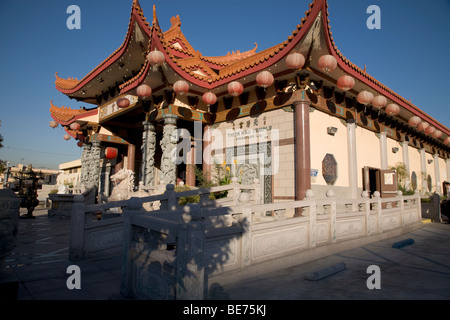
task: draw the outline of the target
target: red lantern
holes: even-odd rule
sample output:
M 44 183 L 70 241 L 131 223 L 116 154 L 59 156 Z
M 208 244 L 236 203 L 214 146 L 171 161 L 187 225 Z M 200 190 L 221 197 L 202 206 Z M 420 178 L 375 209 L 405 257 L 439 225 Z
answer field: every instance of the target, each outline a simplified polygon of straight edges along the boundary
M 436 138 L 440 138 L 442 136 L 443 132 L 439 130 L 437 130 L 433 133 L 433 137 Z
M 370 103 L 373 99 L 374 97 L 372 93 L 368 91 L 361 91 L 358 95 L 357 97 L 357 101 L 361 104 L 366 105 Z
M 206 92 L 203 96 L 202 98 L 204 103 L 208 105 L 212 105 L 216 103 L 217 99 L 217 97 L 214 93 L 210 92 Z
M 165 57 L 163 53 L 164 52 L 159 51 L 155 49 L 155 50 L 150 52 L 147 56 L 147 59 L 151 66 L 152 65 L 162 65 L 165 61 Z
M 83 146 L 83 142 L 82 141 L 78 141 L 77 144 L 78 147 L 82 147 Z
M 146 98 L 151 96 L 152 92 L 152 90 L 150 86 L 145 84 L 141 84 L 143 85 L 138 86 L 136 90 L 137 95 L 141 98 Z
M 52 120 L 52 122 L 51 120 L 49 124 L 50 126 L 50 127 L 54 128 L 58 127 L 58 123 L 56 121 Z
M 420 124 L 422 120 L 421 119 L 421 118 L 417 116 L 414 116 L 410 118 L 408 122 L 409 125 L 414 127 Z
M 189 91 L 189 85 L 186 81 L 182 80 L 179 80 L 174 83 L 173 88 L 174 92 L 177 94 L 183 95 Z
M 427 122 L 422 121 L 424 122 L 419 123 L 417 127 L 418 132 L 419 131 L 424 131 L 427 127 L 428 129 L 429 123 Z
M 66 140 L 70 140 L 71 138 L 69 134 L 66 134 L 62 137 Z
M 331 55 L 323 55 L 319 58 L 318 63 L 318 65 L 320 69 L 327 73 L 334 70 L 337 66 L 337 61 L 335 57 Z
M 447 144 L 445 145 L 450 144 L 450 136 L 448 137 L 444 140 L 444 144 Z
M 122 98 L 118 99 L 116 103 L 119 108 L 125 108 L 129 106 L 130 104 L 130 103 L 129 99 L 125 98 Z
M 228 83 L 228 93 L 233 96 L 239 96 L 243 91 L 243 85 L 239 82 L 235 81 Z
M 272 74 L 268 71 L 262 71 L 256 76 L 256 80 L 258 85 L 264 88 L 266 88 L 271 85 L 274 81 L 274 78 Z
M 337 83 L 338 88 L 339 88 L 346 91 L 351 89 L 354 87 L 355 83 L 355 82 L 354 78 L 348 75 L 344 75 L 340 77 L 339 76 Z
M 108 159 L 114 159 L 116 158 L 118 154 L 118 150 L 117 148 L 107 147 L 105 150 L 105 158 Z
M 387 100 L 384 96 L 380 95 L 379 95 L 375 97 L 374 97 L 371 103 L 373 107 L 377 108 L 379 109 L 383 107 L 387 104 Z
M 430 135 L 434 133 L 436 130 L 436 128 L 432 126 L 430 126 L 425 129 L 425 133 Z
M 70 129 L 74 131 L 80 130 L 81 126 L 79 123 L 75 122 L 74 122 L 70 124 Z
M 304 66 L 305 62 L 305 58 L 302 53 L 295 52 L 294 53 L 290 53 L 286 58 L 286 66 L 291 69 L 300 69 Z
M 389 115 L 393 116 L 398 115 L 400 111 L 400 107 L 396 104 L 392 103 L 393 104 L 389 104 L 386 108 L 386 113 Z

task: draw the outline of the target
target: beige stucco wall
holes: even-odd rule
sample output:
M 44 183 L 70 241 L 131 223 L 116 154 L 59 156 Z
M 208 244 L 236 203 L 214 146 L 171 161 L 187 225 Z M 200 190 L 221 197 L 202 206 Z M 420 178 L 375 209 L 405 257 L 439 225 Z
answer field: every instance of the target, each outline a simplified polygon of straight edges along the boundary
M 328 189 L 335 189 L 337 195 L 344 195 L 349 185 L 347 126 L 345 122 L 333 116 L 315 109 L 311 108 L 309 113 L 310 119 L 311 170 L 317 170 L 317 176 L 312 178 L 312 190 L 320 192 L 315 196 L 322 197 Z M 234 121 L 234 130 L 247 129 L 270 128 L 272 136 L 279 138 L 278 143 L 272 142 L 272 152 L 273 156 L 278 150 L 278 161 L 277 170 L 273 176 L 273 195 L 276 200 L 287 200 L 295 197 L 295 160 L 294 137 L 294 113 L 286 110 L 278 109 L 256 116 L 240 118 Z M 379 135 L 362 127 L 357 125 L 355 130 L 357 155 L 357 181 L 359 190 L 362 190 L 362 170 L 364 166 L 381 168 L 381 162 L 380 139 Z M 403 149 L 401 143 L 387 136 L 387 153 L 388 167 L 394 167 L 403 162 Z M 322 162 L 326 154 L 331 154 L 335 157 L 337 164 L 337 178 L 333 186 L 327 186 L 323 177 Z M 416 173 L 418 189 L 422 189 L 420 153 L 418 149 L 408 146 L 410 177 L 413 171 Z M 435 184 L 436 180 L 435 175 L 434 163 L 427 164 L 429 159 L 433 160 L 433 155 L 426 153 L 426 176 L 430 175 L 433 183 L 432 191 L 436 190 Z M 224 122 L 213 127 L 223 134 L 222 148 L 226 147 L 226 129 L 233 130 L 233 122 Z M 444 159 L 439 157 L 440 182 L 448 181 L 447 172 L 447 165 Z M 334 127 L 338 130 L 334 136 L 327 134 L 327 127 Z M 393 148 L 398 148 L 397 152 L 393 153 Z M 213 144 L 213 150 L 217 147 Z M 219 150 L 216 154 L 222 154 Z

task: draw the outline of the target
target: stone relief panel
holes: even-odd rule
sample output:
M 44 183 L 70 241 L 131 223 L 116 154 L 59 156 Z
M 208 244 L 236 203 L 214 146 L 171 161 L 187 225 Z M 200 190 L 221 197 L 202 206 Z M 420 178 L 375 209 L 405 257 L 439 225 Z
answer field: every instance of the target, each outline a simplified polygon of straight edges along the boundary
M 337 162 L 333 154 L 326 154 L 322 162 L 322 173 L 323 177 L 327 184 L 328 185 L 334 185 L 337 179 Z

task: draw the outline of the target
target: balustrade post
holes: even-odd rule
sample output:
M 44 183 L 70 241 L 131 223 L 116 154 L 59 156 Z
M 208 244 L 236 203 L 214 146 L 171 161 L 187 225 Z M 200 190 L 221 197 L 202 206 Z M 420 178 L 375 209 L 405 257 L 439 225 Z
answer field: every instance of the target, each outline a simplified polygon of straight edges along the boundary
M 73 261 L 80 260 L 84 258 L 84 244 L 85 234 L 84 236 L 86 214 L 85 209 L 84 196 L 80 194 L 79 196 L 78 194 L 73 197 L 73 202 L 71 210 L 70 240 L 69 251 L 69 260 Z
M 174 191 L 174 187 L 175 188 L 173 184 L 167 184 L 166 186 L 166 190 L 164 193 L 167 197 L 167 210 L 171 211 L 175 211 L 177 209 L 176 192 Z
M 373 197 L 376 201 L 375 205 L 376 209 L 377 220 L 378 230 L 379 233 L 382 233 L 382 204 L 380 194 L 377 190 L 373 193 Z
M 370 199 L 369 192 L 367 191 L 363 191 L 361 195 L 364 200 L 364 204 L 363 205 L 365 208 L 365 216 L 366 230 L 366 234 L 369 235 L 370 235 L 371 232 L 370 227 L 370 214 L 371 210 L 370 205 Z
M 251 265 L 252 247 L 252 233 L 251 229 L 252 221 L 252 211 L 251 207 L 244 207 L 243 212 L 243 218 L 241 223 L 242 231 L 241 244 L 242 242 L 242 257 L 241 262 L 243 267 L 249 266 Z
M 330 237 L 331 243 L 335 243 L 336 241 L 336 227 L 337 211 L 337 207 L 335 195 L 333 191 L 329 190 L 326 194 L 327 198 L 329 198 L 331 202 L 330 205 Z
M 314 196 L 314 194 L 312 190 L 307 190 L 306 193 L 306 200 L 309 201 L 310 205 L 309 210 L 309 244 L 310 248 L 312 248 L 316 246 L 316 219 L 317 215 L 316 202 Z
M 204 276 L 205 268 L 204 246 L 205 244 L 205 230 L 204 217 L 199 205 L 190 203 L 183 207 L 184 212 L 183 217 L 184 222 L 178 227 L 177 234 L 177 247 L 176 251 L 177 259 L 176 284 L 176 300 L 203 300 L 207 295 L 207 288 L 205 288 Z
M 132 220 L 133 216 L 144 213 L 145 211 L 142 205 L 142 201 L 138 198 L 134 197 L 127 201 L 127 206 L 123 208 L 123 243 L 122 266 L 121 294 L 126 297 L 132 297 L 133 279 L 133 262 L 136 258 L 136 252 L 132 252 L 131 247 L 133 232 Z
M 397 207 L 400 208 L 401 212 L 401 223 L 403 227 L 405 224 L 405 217 L 404 202 L 403 195 L 402 191 L 397 191 L 397 196 L 398 200 L 397 203 Z

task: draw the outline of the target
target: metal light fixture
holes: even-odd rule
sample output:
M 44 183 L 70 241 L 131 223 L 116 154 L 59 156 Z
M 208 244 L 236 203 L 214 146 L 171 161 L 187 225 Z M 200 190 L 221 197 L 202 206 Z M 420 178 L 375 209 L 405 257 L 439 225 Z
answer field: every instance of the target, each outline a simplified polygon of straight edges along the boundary
M 397 153 L 399 150 L 399 148 L 397 147 L 393 147 L 392 150 L 393 153 Z
M 429 159 L 427 160 L 428 164 L 430 164 L 434 161 L 431 159 Z
M 327 127 L 327 133 L 330 135 L 334 136 L 336 133 L 338 129 L 335 127 Z

